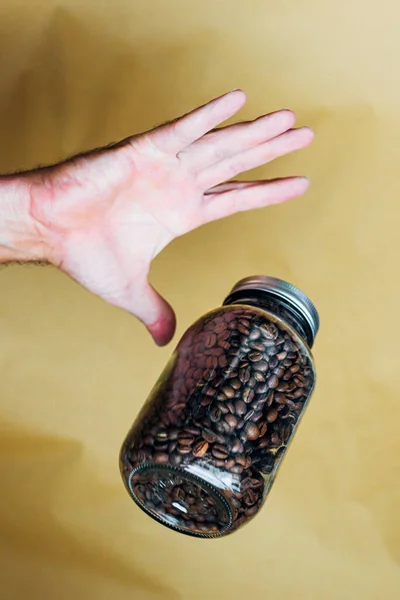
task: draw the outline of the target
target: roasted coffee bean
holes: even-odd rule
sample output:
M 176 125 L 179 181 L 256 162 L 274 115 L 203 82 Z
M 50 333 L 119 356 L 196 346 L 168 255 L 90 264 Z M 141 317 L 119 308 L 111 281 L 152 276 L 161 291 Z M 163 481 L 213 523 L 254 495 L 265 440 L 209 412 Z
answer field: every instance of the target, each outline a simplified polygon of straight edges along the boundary
M 271 443 L 274 445 L 279 445 L 281 440 L 277 432 L 273 432 L 271 435 Z
M 264 360 L 262 360 L 258 362 L 254 365 L 254 368 L 262 373 L 266 373 L 268 370 L 268 363 L 265 359 L 266 357 L 264 356 Z
M 221 401 L 217 404 L 218 408 L 223 415 L 227 414 L 229 411 L 229 410 L 226 404 L 226 400 L 225 396 L 222 396 Z
M 265 383 L 261 383 L 263 384 L 258 384 L 255 389 L 255 392 L 258 394 L 263 394 L 267 392 L 269 388 L 269 385 Z
M 235 389 L 229 386 L 226 386 L 222 388 L 222 393 L 223 393 L 225 397 L 230 399 L 234 397 L 235 395 Z
M 251 441 L 258 439 L 260 435 L 260 431 L 258 427 L 255 423 L 252 422 L 248 422 L 245 427 L 245 431 L 247 438 Z
M 246 367 L 242 367 L 239 372 L 239 378 L 242 383 L 242 384 L 246 384 L 249 380 L 251 376 L 251 372 L 250 368 Z
M 277 366 L 279 363 L 278 359 L 275 357 L 271 357 L 269 361 L 269 366 L 271 370 L 274 370 Z
M 243 334 L 247 338 L 248 335 L 249 337 L 249 331 L 248 327 L 247 327 L 242 323 L 244 322 L 239 322 L 238 329 L 239 332 Z
M 267 414 L 266 418 L 268 423 L 272 423 L 272 422 L 276 421 L 276 420 L 278 416 L 278 411 L 274 409 L 270 409 Z
M 235 407 L 235 411 L 237 415 L 242 416 L 246 413 L 247 409 L 246 403 L 242 400 L 236 400 L 234 405 Z
M 266 422 L 264 422 L 259 425 L 259 437 L 263 437 L 266 433 L 268 428 L 268 426 Z
M 262 411 L 256 411 L 255 409 L 253 416 L 252 415 L 252 420 L 257 423 L 259 420 L 263 418 L 263 414 Z
M 208 449 L 209 445 L 207 441 L 203 440 L 199 440 L 194 444 L 193 449 L 193 455 L 197 457 L 201 457 L 205 455 Z
M 218 357 L 218 363 L 219 367 L 223 368 L 227 366 L 228 362 L 228 361 L 225 355 L 222 355 Z
M 285 395 L 282 393 L 276 393 L 275 396 L 275 402 L 278 404 L 285 404 L 287 400 L 286 395 Z
M 225 465 L 226 469 L 230 470 L 234 467 L 235 463 L 235 459 L 231 457 L 225 460 Z
M 263 353 L 265 348 L 264 349 L 264 344 L 261 342 L 251 342 L 250 344 L 250 348 L 261 353 Z
M 207 428 L 204 428 L 201 433 L 202 437 L 209 443 L 214 443 L 216 440 L 216 434 L 211 430 Z
M 229 382 L 232 388 L 234 388 L 234 390 L 237 390 L 241 388 L 241 383 L 239 379 L 235 378 Z
M 225 459 L 228 457 L 228 453 L 225 447 L 221 445 L 214 445 L 212 449 L 212 454 L 218 459 Z
M 235 414 L 235 408 L 233 403 L 232 402 L 228 402 L 227 401 L 226 406 L 228 409 L 228 410 L 231 414 Z
M 270 437 L 267 435 L 265 435 L 258 439 L 258 447 L 261 449 L 268 447 L 270 444 Z
M 251 352 L 248 356 L 250 361 L 256 363 L 254 362 L 259 362 L 263 357 L 263 356 L 262 352 L 257 352 L 256 350 L 255 352 Z
M 167 464 L 169 461 L 169 454 L 161 452 L 156 452 L 154 455 L 154 460 L 156 463 L 163 464 Z
M 285 373 L 285 369 L 283 366 L 279 366 L 274 369 L 274 373 L 278 378 L 279 379 L 283 377 Z
M 252 399 L 253 400 L 255 393 L 253 389 L 249 388 L 245 388 L 245 389 L 242 396 L 244 402 L 247 404 L 251 403 Z
M 246 422 L 252 419 L 253 416 L 255 412 L 254 409 L 250 409 L 244 416 L 244 421 Z
M 178 445 L 177 447 L 177 451 L 181 454 L 187 454 L 191 452 L 191 446 L 187 445 Z
M 276 340 L 278 336 L 278 330 L 276 326 L 274 324 L 270 323 L 265 323 L 260 326 L 260 328 L 262 336 L 269 340 Z
M 225 420 L 228 424 L 231 430 L 233 430 L 236 428 L 237 424 L 237 420 L 235 416 L 231 414 L 229 414 L 225 416 Z
M 260 382 L 263 383 L 265 382 L 265 375 L 264 375 L 259 371 L 255 371 L 253 375 L 255 380 L 260 383 Z
M 167 447 L 168 447 L 168 451 L 171 455 L 173 453 L 176 448 L 178 444 L 177 440 L 174 440 L 170 442 Z
M 305 382 L 305 380 L 303 376 L 299 375 L 295 375 L 293 379 L 295 386 L 300 387 L 300 388 L 304 386 Z M 292 391 L 291 389 L 290 391 Z
M 250 341 L 254 341 L 259 339 L 261 335 L 260 330 L 261 329 L 257 328 L 251 331 L 249 335 L 249 339 Z
M 242 465 L 236 464 L 235 465 L 231 470 L 233 472 L 231 473 L 240 474 L 242 473 L 244 469 Z
M 194 435 L 186 431 L 183 432 L 178 435 L 178 441 L 180 445 L 189 445 L 193 444 L 195 438 Z
M 222 413 L 221 412 L 220 408 L 219 408 L 216 406 L 212 406 L 210 409 L 209 414 L 211 421 L 216 422 L 218 422 L 221 418 Z
M 271 389 L 276 389 L 279 385 L 279 380 L 277 376 L 276 375 L 272 375 L 267 381 L 268 387 Z
M 237 454 L 243 452 L 243 445 L 240 440 L 236 439 L 235 439 L 231 447 L 231 451 L 233 454 Z

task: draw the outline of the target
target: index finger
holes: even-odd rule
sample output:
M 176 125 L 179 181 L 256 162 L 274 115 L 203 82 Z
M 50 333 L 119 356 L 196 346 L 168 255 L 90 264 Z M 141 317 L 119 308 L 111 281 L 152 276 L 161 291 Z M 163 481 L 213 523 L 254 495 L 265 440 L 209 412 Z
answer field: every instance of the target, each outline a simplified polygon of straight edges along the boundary
M 159 150 L 167 154 L 177 154 L 207 133 L 226 120 L 234 115 L 246 102 L 246 96 L 244 92 L 238 89 L 223 95 L 192 111 L 184 115 L 173 122 L 161 126 L 153 130 L 149 135 L 151 143 Z

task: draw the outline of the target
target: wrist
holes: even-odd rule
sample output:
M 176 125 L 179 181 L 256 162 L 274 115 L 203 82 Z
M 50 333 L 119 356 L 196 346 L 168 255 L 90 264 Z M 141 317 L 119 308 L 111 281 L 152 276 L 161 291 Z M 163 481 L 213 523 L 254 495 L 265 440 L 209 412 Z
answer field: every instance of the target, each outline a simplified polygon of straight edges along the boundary
M 31 208 L 31 191 L 32 187 L 29 178 L 24 175 L 16 175 L 0 178 L 0 263 L 13 262 L 48 261 L 48 246 L 46 242 L 46 228 L 33 217 Z

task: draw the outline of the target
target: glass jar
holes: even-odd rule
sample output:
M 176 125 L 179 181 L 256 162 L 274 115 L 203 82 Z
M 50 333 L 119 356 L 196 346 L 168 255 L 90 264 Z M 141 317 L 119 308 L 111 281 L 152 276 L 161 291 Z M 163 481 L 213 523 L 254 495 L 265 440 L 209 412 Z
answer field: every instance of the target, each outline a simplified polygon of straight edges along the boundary
M 314 388 L 315 372 L 311 348 L 319 326 L 318 313 L 309 299 L 294 286 L 278 279 L 260 276 L 244 279 L 237 284 L 220 307 L 203 316 L 186 331 L 124 441 L 120 456 L 121 473 L 128 492 L 139 507 L 160 523 L 182 533 L 205 538 L 219 537 L 233 532 L 253 518 L 262 506 Z

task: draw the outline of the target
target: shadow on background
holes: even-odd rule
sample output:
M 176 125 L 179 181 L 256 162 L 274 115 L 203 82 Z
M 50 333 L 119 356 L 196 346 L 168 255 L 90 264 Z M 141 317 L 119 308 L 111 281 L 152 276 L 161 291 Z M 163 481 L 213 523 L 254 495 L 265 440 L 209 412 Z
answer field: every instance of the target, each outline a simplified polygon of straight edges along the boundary
M 83 464 L 83 449 L 79 442 L 27 431 L 3 422 L 0 429 L 0 479 L 2 492 L 0 496 L 0 581 L 2 598 L 9 600 L 27 597 L 37 600 L 49 600 L 80 597 L 83 590 L 76 588 L 79 580 L 75 573 L 82 571 L 87 579 L 95 578 L 97 584 L 112 582 L 126 590 L 128 598 L 137 592 L 145 594 L 139 597 L 175 600 L 180 596 L 160 582 L 156 574 L 147 575 L 129 562 L 130 555 L 126 561 L 110 547 L 114 539 L 100 538 L 100 529 L 90 538 L 86 532 L 77 531 L 77 527 L 61 521 L 57 516 L 57 508 L 63 503 L 61 497 L 63 488 L 70 475 L 77 471 L 84 483 L 78 491 L 83 496 L 81 504 L 88 506 L 91 516 L 96 513 L 98 496 L 106 505 L 109 498 L 112 503 L 113 490 L 97 478 L 92 470 Z M 132 539 L 132 555 L 139 553 L 144 540 L 139 534 Z M 124 524 L 116 517 L 115 536 L 119 533 Z M 64 518 L 68 511 L 61 510 Z M 55 572 L 57 576 L 57 584 L 54 580 Z M 75 576 L 70 580 L 71 572 Z

